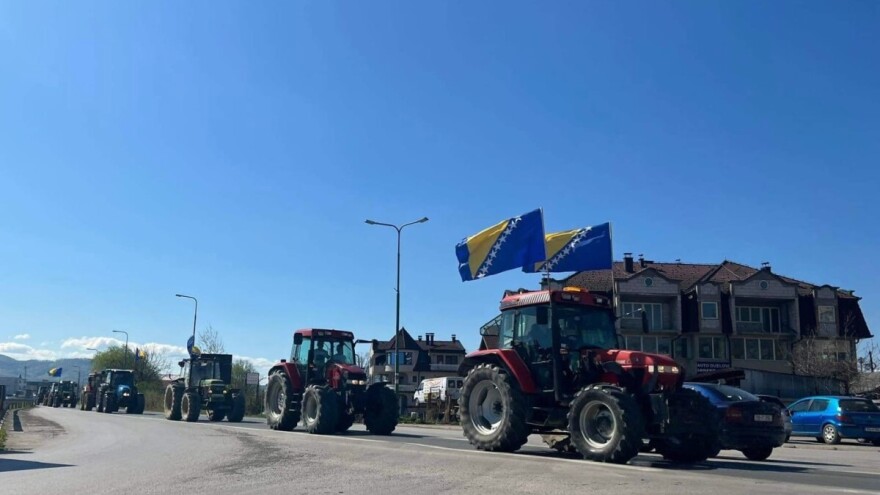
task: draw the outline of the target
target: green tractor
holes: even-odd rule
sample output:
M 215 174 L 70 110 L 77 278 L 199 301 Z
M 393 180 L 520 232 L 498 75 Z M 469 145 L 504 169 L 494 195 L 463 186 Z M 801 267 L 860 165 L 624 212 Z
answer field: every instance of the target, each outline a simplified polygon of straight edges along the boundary
M 75 407 L 77 403 L 77 397 L 76 393 L 77 385 L 73 382 L 69 380 L 63 380 L 54 384 L 49 394 L 48 405 L 55 407 Z
M 164 414 L 166 419 L 177 421 L 183 419 L 188 422 L 197 422 L 202 410 L 206 411 L 209 420 L 214 422 L 226 419 L 231 422 L 242 422 L 245 411 L 245 396 L 237 389 L 231 388 L 232 362 L 232 354 L 201 354 L 178 362 L 182 369 L 180 377 L 166 387 L 164 399 Z
M 105 369 L 101 374 L 103 381 L 99 382 L 95 393 L 96 399 L 96 412 L 110 413 L 119 411 L 121 408 L 125 408 L 127 414 L 143 414 L 145 406 L 144 394 L 138 392 L 136 385 L 133 371 L 125 369 Z

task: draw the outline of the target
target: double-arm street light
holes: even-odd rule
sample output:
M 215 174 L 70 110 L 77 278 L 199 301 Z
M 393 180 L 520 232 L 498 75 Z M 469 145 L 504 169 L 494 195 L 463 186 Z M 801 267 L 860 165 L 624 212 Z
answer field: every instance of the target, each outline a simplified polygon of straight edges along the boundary
M 193 324 L 193 332 L 192 336 L 193 340 L 193 344 L 195 342 L 196 326 L 197 316 L 198 302 L 196 298 L 192 296 L 181 294 L 175 294 L 175 297 L 192 299 L 195 303 L 194 315 Z
M 128 341 L 129 337 L 127 331 L 117 330 L 111 330 L 115 333 L 121 333 L 125 334 L 125 338 L 124 357 L 123 367 L 127 367 L 127 361 Z
M 400 314 L 400 270 L 401 248 L 401 233 L 404 228 L 411 225 L 427 222 L 429 220 L 426 216 L 418 220 L 398 226 L 393 224 L 378 222 L 368 219 L 364 222 L 370 225 L 376 225 L 390 227 L 395 229 L 397 233 L 397 272 L 396 295 L 395 341 L 394 344 L 395 367 L 394 378 L 394 386 L 395 394 L 399 393 L 399 363 L 400 359 L 399 348 Z

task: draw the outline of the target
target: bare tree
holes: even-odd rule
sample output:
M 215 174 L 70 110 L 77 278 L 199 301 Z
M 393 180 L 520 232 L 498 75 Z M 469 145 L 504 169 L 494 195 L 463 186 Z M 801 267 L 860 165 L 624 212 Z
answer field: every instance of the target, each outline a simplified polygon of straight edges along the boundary
M 216 353 L 221 354 L 225 352 L 223 341 L 218 332 L 209 324 L 206 328 L 199 332 L 199 345 L 202 352 L 209 353 Z

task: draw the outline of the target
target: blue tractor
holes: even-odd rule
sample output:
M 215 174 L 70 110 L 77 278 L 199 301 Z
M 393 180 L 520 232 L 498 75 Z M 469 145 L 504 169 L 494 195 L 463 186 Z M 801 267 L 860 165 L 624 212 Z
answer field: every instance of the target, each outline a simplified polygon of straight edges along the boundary
M 97 412 L 111 413 L 119 411 L 121 408 L 125 408 L 127 414 L 143 414 L 145 406 L 144 394 L 139 393 L 135 383 L 133 370 L 117 369 L 105 369 L 102 373 L 104 379 L 98 386 L 96 393 L 96 405 Z

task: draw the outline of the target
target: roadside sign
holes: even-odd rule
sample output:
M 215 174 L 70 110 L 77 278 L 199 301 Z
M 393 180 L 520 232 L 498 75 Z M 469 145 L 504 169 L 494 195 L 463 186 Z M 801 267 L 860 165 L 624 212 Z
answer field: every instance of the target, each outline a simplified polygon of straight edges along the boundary
M 259 382 L 259 373 L 247 373 L 246 378 L 246 382 L 244 382 L 248 385 L 257 385 Z

